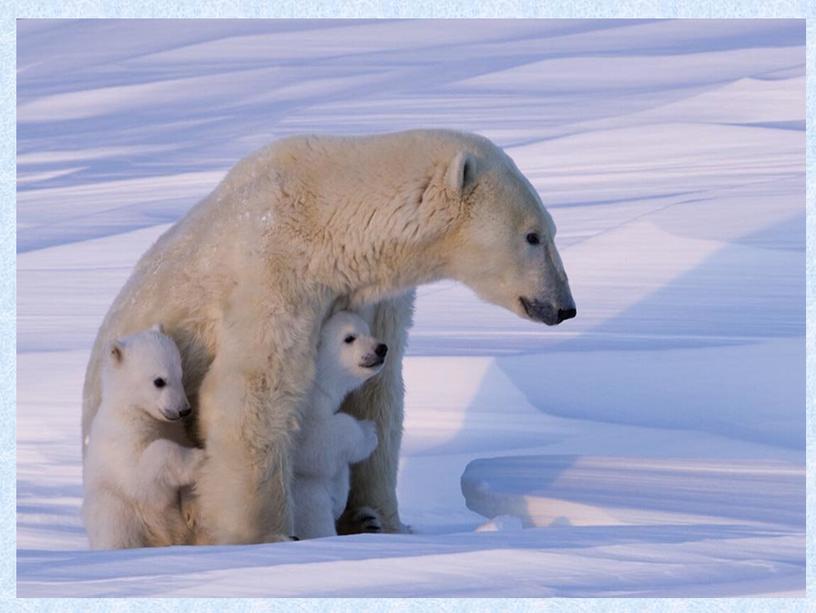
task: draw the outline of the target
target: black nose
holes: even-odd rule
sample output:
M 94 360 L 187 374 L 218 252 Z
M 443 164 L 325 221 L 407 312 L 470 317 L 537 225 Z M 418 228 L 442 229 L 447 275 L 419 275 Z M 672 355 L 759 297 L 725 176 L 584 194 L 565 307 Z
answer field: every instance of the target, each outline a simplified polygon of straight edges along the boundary
M 376 347 L 375 352 L 378 357 L 383 358 L 386 356 L 388 349 L 387 345 L 381 343 Z
M 192 410 L 189 406 L 185 409 L 180 411 L 179 414 L 180 417 L 185 417 L 191 414 Z
M 573 318 L 576 316 L 577 312 L 575 308 L 569 309 L 558 309 L 558 321 L 559 323 L 565 320 Z

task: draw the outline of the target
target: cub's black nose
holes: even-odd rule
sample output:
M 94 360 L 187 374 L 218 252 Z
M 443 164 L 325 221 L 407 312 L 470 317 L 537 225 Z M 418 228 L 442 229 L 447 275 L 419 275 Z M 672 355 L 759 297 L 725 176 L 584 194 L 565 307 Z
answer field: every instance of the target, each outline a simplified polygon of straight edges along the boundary
M 189 407 L 179 412 L 179 416 L 182 417 L 186 417 L 190 415 L 192 411 L 193 410 Z
M 573 318 L 577 315 L 577 311 L 574 307 L 570 309 L 558 309 L 558 321 L 559 323 L 565 320 Z
M 386 356 L 388 349 L 387 345 L 381 343 L 376 347 L 375 352 L 378 357 L 383 358 Z

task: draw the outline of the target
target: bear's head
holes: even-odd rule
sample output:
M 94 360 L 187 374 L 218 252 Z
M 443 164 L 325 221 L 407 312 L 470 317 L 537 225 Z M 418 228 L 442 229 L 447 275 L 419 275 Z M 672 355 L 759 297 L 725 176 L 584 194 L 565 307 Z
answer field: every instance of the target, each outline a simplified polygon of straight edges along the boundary
M 107 363 L 103 378 L 103 398 L 112 394 L 117 405 L 143 410 L 159 421 L 176 421 L 191 414 L 191 408 L 186 396 L 182 382 L 182 366 L 181 357 L 176 343 L 163 332 L 159 324 L 151 328 L 113 341 L 109 348 Z
M 458 211 L 456 228 L 447 241 L 446 272 L 448 276 L 469 286 L 483 299 L 508 309 L 523 317 L 553 326 L 576 315 L 576 308 L 561 259 L 554 243 L 556 227 L 532 185 L 503 151 L 487 139 L 470 136 L 449 159 L 442 179 L 444 186 L 437 196 L 446 199 L 445 206 Z
M 371 336 L 367 323 L 359 316 L 349 311 L 338 311 L 329 317 L 323 325 L 318 346 L 317 369 L 316 376 L 319 384 L 325 389 L 330 389 L 344 394 L 354 389 L 379 372 L 384 364 L 388 346 Z

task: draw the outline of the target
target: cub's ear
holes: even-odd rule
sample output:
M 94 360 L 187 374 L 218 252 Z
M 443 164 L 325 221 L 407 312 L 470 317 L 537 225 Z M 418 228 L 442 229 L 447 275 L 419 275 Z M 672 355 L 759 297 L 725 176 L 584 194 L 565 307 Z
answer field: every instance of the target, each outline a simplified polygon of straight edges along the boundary
M 153 325 L 152 330 L 162 334 L 164 334 L 164 331 L 163 326 L 161 323 L 157 323 Z
M 447 170 L 445 179 L 447 188 L 457 195 L 461 195 L 466 187 L 475 179 L 475 159 L 469 154 L 465 152 L 458 152 L 451 161 Z
M 323 323 L 330 319 L 332 315 L 341 311 L 345 311 L 349 306 L 349 296 L 338 296 L 334 302 L 326 313 L 326 315 L 323 319 Z
M 119 340 L 114 340 L 111 344 L 109 354 L 111 360 L 115 366 L 119 366 L 123 362 L 124 356 L 124 343 Z

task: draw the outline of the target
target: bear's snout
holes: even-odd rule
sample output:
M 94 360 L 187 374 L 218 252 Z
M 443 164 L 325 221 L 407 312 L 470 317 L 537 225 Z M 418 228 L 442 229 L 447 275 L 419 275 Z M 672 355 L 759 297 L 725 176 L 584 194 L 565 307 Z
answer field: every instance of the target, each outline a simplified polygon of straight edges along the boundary
M 576 316 L 577 312 L 576 308 L 569 308 L 567 309 L 559 309 L 557 318 L 559 323 L 565 320 L 573 318 Z
M 386 356 L 388 349 L 387 345 L 383 343 L 381 343 L 376 346 L 375 352 L 378 357 L 383 358 Z
M 529 318 L 535 321 L 541 322 L 550 326 L 559 324 L 568 319 L 576 317 L 577 311 L 571 299 L 570 304 L 563 306 L 559 305 L 557 306 L 548 300 L 532 300 L 521 297 L 519 299 L 524 311 Z

